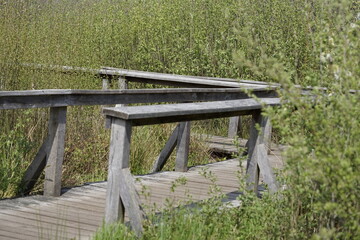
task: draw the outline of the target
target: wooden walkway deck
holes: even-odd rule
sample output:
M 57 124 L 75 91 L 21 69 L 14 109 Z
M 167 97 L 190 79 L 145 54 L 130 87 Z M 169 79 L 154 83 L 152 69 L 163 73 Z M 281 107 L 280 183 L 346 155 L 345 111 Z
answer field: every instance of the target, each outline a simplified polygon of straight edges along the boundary
M 102 225 L 104 214 L 106 191 L 107 182 L 99 182 L 86 184 L 82 186 L 68 189 L 63 189 L 63 194 L 59 197 L 32 196 L 28 197 L 5 200 L 0 200 L 0 239 L 90 239 L 97 229 Z M 238 177 L 239 171 L 244 170 L 246 162 L 242 162 L 241 167 L 238 159 L 232 159 L 224 161 L 190 168 L 188 172 L 183 173 L 179 172 L 163 172 L 135 177 L 138 179 L 136 186 L 141 198 L 142 204 L 146 211 L 155 206 L 159 210 L 165 207 L 167 201 L 174 202 L 174 206 L 190 199 L 194 201 L 200 201 L 209 198 L 209 194 L 210 180 L 202 176 L 201 172 L 206 171 L 211 171 L 217 178 L 216 184 L 221 187 L 222 191 L 227 197 L 224 201 L 234 201 L 239 194 L 238 187 Z M 282 168 L 282 162 L 279 148 L 273 148 L 270 154 L 269 158 L 271 165 L 275 168 Z M 219 138 L 213 138 L 208 141 L 216 142 L 218 149 L 221 141 L 226 149 L 231 147 L 230 141 Z M 186 184 L 177 186 L 174 191 L 171 191 L 172 186 L 177 182 L 177 179 L 186 179 Z

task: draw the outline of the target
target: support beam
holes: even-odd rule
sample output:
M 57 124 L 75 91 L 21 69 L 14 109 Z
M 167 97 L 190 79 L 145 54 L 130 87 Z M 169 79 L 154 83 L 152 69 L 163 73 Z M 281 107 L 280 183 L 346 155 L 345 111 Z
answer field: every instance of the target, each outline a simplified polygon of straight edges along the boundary
M 252 123 L 251 127 L 250 138 L 248 142 L 248 151 L 247 174 L 247 189 L 257 192 L 257 188 L 259 180 L 259 170 L 262 175 L 265 183 L 268 185 L 270 192 L 275 192 L 277 189 L 277 184 L 274 175 L 270 166 L 267 154 L 271 138 L 271 127 L 270 122 L 268 118 L 261 115 L 261 111 L 258 111 L 252 115 Z
M 110 82 L 109 78 L 105 77 L 103 78 L 102 79 L 102 90 L 108 90 L 109 88 Z
M 175 148 L 176 147 L 179 134 L 179 132 L 180 124 L 178 124 L 170 136 L 164 147 L 158 157 L 153 166 L 152 170 L 153 174 L 155 172 L 161 171 L 162 167 L 163 168 L 171 154 Z
M 121 181 L 122 177 L 120 173 L 122 169 L 129 167 L 130 150 L 131 134 L 132 130 L 131 123 L 128 121 L 113 118 L 111 126 L 111 133 L 110 148 L 109 159 L 107 191 L 106 201 L 105 216 L 105 222 L 110 224 L 119 221 L 124 222 L 125 210 L 120 194 L 120 189 L 121 185 L 126 183 Z
M 241 133 L 242 121 L 241 116 L 237 116 L 235 117 L 231 117 L 229 121 L 228 136 L 230 138 L 234 138 L 236 136 L 241 137 Z
M 21 183 L 22 188 L 20 189 L 19 194 L 24 195 L 26 195 L 30 193 L 37 181 L 40 176 L 46 165 L 47 150 L 47 146 L 49 143 L 49 138 L 47 137 L 40 148 L 34 159 L 29 166 L 26 171 L 22 180 L 22 185 Z
M 145 218 L 145 214 L 141 206 L 139 196 L 135 188 L 135 181 L 133 177 L 130 172 L 129 168 L 125 168 L 120 170 L 119 171 L 119 179 L 121 183 L 119 187 L 121 200 L 124 206 L 129 217 L 130 223 L 132 228 L 138 237 L 140 237 L 143 231 L 143 222 Z
M 179 126 L 179 131 L 177 143 L 177 151 L 175 167 L 175 171 L 180 172 L 186 172 L 188 168 L 187 166 L 188 164 L 189 149 L 190 141 L 190 122 L 181 122 Z
M 66 120 L 67 107 L 55 107 L 50 109 L 49 132 L 48 138 L 49 140 L 47 147 L 47 153 L 48 153 L 45 170 L 44 191 L 44 195 L 49 196 L 60 196 L 61 192 L 61 187 L 62 167 L 64 155 L 65 140 Z
M 127 82 L 126 78 L 120 77 L 118 79 L 118 85 L 119 89 L 124 90 L 124 89 L 128 89 L 128 80 Z M 127 106 L 125 104 L 116 104 L 116 108 L 117 107 Z

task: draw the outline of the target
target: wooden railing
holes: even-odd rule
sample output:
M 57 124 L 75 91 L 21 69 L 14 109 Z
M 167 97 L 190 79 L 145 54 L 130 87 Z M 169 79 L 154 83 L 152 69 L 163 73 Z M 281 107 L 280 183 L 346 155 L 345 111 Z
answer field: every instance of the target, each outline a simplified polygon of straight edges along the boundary
M 131 90 L 41 90 L 19 91 L 4 91 L 0 92 L 0 109 L 42 108 L 46 107 L 50 108 L 50 115 L 48 132 L 48 136 L 44 141 L 34 159 L 26 171 L 23 179 L 24 189 L 23 193 L 29 193 L 45 168 L 44 194 L 51 196 L 59 196 L 61 191 L 61 176 L 65 142 L 66 120 L 67 107 L 81 105 L 99 105 L 120 104 L 143 103 L 176 102 L 213 101 L 248 98 L 248 95 L 241 89 L 211 88 L 213 89 L 182 89 L 153 89 Z M 257 88 L 252 91 L 257 97 L 275 97 L 276 93 L 274 89 L 262 88 Z
M 134 231 L 139 235 L 142 233 L 142 224 L 145 214 L 142 210 L 138 194 L 135 188 L 135 181 L 130 172 L 129 167 L 130 146 L 131 140 L 132 127 L 144 125 L 177 122 L 182 122 L 175 129 L 174 133 L 171 138 L 177 139 L 178 149 L 176 159 L 175 170 L 180 171 L 187 171 L 187 167 L 189 151 L 189 141 L 190 127 L 189 122 L 183 121 L 201 120 L 222 117 L 245 115 L 252 115 L 252 121 L 251 132 L 248 147 L 247 178 L 247 183 L 249 190 L 258 191 L 259 176 L 260 170 L 265 182 L 268 186 L 271 193 L 277 191 L 277 184 L 268 160 L 267 154 L 271 133 L 271 127 L 268 118 L 262 116 L 261 111 L 264 106 L 273 106 L 280 105 L 280 100 L 277 98 L 262 98 L 258 100 L 252 99 L 246 99 L 225 101 L 194 103 L 188 103 L 157 105 L 105 108 L 103 111 L 106 116 L 111 119 L 111 135 L 107 187 L 107 191 L 105 215 L 105 222 L 110 223 L 118 221 L 124 221 L 125 209 L 128 213 L 130 222 Z M 259 124 L 259 128 L 255 127 Z

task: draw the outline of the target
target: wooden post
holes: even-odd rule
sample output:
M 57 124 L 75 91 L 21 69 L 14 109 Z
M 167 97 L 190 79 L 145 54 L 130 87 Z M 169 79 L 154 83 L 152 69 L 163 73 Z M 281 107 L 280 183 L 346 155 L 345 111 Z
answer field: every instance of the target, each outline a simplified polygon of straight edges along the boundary
M 277 184 L 269 162 L 267 154 L 267 150 L 269 146 L 271 138 L 271 127 L 270 122 L 268 117 L 263 117 L 260 111 L 257 112 L 252 115 L 252 123 L 250 135 L 250 138 L 248 142 L 248 148 L 247 177 L 247 188 L 256 192 L 259 180 L 259 171 L 262 175 L 265 183 L 268 185 L 270 192 L 274 192 L 277 191 Z M 257 124 L 260 130 L 256 129 Z
M 250 129 L 250 137 L 246 145 L 247 145 L 247 149 L 248 155 L 246 171 L 247 177 L 246 179 L 247 189 L 253 191 L 257 194 L 259 179 L 259 169 L 257 161 L 257 157 L 254 153 L 255 148 L 257 140 L 258 140 L 258 131 L 256 128 L 256 124 L 258 123 L 261 113 L 262 112 L 258 111 L 252 115 L 252 121 Z
M 65 137 L 66 123 L 66 119 L 67 107 L 54 107 L 50 109 L 49 132 L 48 139 L 49 141 L 47 145 L 47 158 L 45 170 L 44 191 L 44 195 L 49 196 L 60 196 L 61 192 L 62 165 L 64 156 Z
M 179 130 L 180 124 L 178 124 L 172 133 L 165 145 L 163 149 L 159 155 L 153 166 L 152 171 L 153 173 L 161 170 L 172 153 L 176 146 L 179 134 Z
M 122 77 L 119 77 L 118 80 L 118 85 L 119 89 L 128 89 L 128 80 L 127 82 L 126 78 Z M 125 104 L 116 104 L 116 108 L 117 107 L 127 106 Z
M 190 122 L 181 122 L 179 126 L 179 131 L 177 143 L 177 153 L 176 158 L 175 171 L 182 172 L 186 172 L 188 168 L 187 166 L 188 162 L 189 149 L 190 141 Z
M 22 189 L 20 189 L 19 194 L 24 195 L 28 195 L 26 194 L 30 193 L 37 181 L 40 176 L 46 165 L 47 150 L 47 146 L 49 142 L 49 137 L 47 137 L 40 148 L 34 159 L 29 166 L 26 171 L 22 180 Z
M 130 219 L 131 226 L 138 236 L 140 236 L 143 229 L 142 225 L 145 215 L 141 207 L 139 197 L 135 187 L 135 182 L 130 172 L 129 167 L 130 149 L 132 126 L 131 122 L 116 118 L 113 118 L 111 126 L 111 136 L 109 161 L 106 204 L 105 211 L 105 222 L 109 224 L 119 221 L 124 223 L 125 210 L 127 211 Z
M 124 218 L 125 210 L 122 202 L 120 196 L 120 185 L 125 183 L 120 182 L 120 169 L 128 168 L 129 164 L 130 151 L 131 131 L 131 123 L 120 119 L 114 118 L 112 119 L 111 130 L 110 151 L 109 158 L 108 177 L 107 188 L 107 192 L 105 214 L 105 223 L 113 223 L 117 221 L 123 222 Z
M 107 77 L 104 77 L 102 80 L 102 90 L 108 90 L 109 89 L 110 81 Z
M 228 137 L 231 138 L 235 138 L 233 137 L 237 136 L 241 137 L 241 132 L 242 120 L 241 116 L 237 116 L 235 117 L 231 117 L 229 120 Z

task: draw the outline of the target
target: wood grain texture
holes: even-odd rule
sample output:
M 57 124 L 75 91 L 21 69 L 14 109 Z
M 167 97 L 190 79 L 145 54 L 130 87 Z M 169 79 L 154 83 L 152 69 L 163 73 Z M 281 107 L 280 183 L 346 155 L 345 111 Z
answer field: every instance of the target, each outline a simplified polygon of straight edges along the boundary
M 0 200 L 0 237 L 9 236 L 15 239 L 27 240 L 32 239 L 89 239 L 102 224 L 105 213 L 106 192 L 108 185 L 106 181 L 96 183 L 90 183 L 77 187 L 63 189 L 63 194 L 59 197 L 34 196 L 4 200 Z M 239 195 L 238 172 L 246 167 L 243 161 L 240 167 L 238 159 L 214 163 L 203 166 L 190 167 L 187 172 L 159 172 L 152 174 L 130 177 L 125 177 L 135 185 L 129 184 L 135 187 L 144 212 L 152 211 L 152 206 L 156 206 L 156 212 L 161 212 L 168 203 L 172 202 L 174 207 L 189 204 L 190 199 L 196 204 L 211 197 L 209 193 L 210 181 L 199 173 L 205 169 L 213 173 L 217 179 L 216 183 L 221 187 L 221 192 L 226 195 L 223 203 L 229 203 Z M 281 165 L 281 151 L 274 145 L 271 151 L 279 156 L 270 161 L 271 165 Z M 175 187 L 173 192 L 170 188 L 179 177 L 187 179 L 186 184 Z M 124 220 L 129 222 L 129 211 L 126 211 Z M 231 143 L 231 139 L 222 138 L 224 142 Z M 135 201 L 134 207 L 139 206 Z M 214 141 L 221 140 L 214 137 Z M 264 180 L 260 177 L 260 184 Z M 123 182 L 128 180 L 119 180 Z M 131 175 L 127 172 L 127 176 Z
M 170 104 L 158 105 L 135 106 L 116 108 L 104 108 L 103 112 L 105 115 L 132 121 L 134 125 L 146 125 L 155 124 L 176 122 L 180 121 L 199 120 L 222 117 L 236 116 L 241 115 L 247 115 L 263 108 L 263 104 L 270 106 L 275 106 L 280 105 L 280 99 L 276 98 L 260 98 L 261 103 L 254 99 L 247 99 L 211 102 L 189 103 Z
M 105 218 L 105 223 L 113 223 L 119 221 L 124 221 L 125 211 L 121 198 L 120 193 L 120 189 L 121 185 L 126 183 L 121 182 L 121 175 L 120 170 L 129 167 L 130 148 L 131 136 L 131 123 L 120 119 L 112 119 L 111 130 L 110 151 L 109 156 L 108 179 L 108 184 L 106 201 Z
M 47 149 L 47 158 L 45 170 L 44 189 L 44 195 L 49 196 L 60 196 L 61 190 L 62 165 L 64 156 L 65 142 L 66 118 L 67 111 L 67 107 L 58 107 L 56 108 L 51 108 L 50 113 L 48 143 L 46 143 Z
M 118 90 L 73 90 L 69 89 L 57 90 L 38 90 L 16 91 L 0 91 L 0 109 L 42 108 L 47 107 L 75 106 L 82 105 L 101 105 L 120 104 L 143 103 L 172 102 L 197 101 L 214 101 L 249 98 L 243 89 L 236 89 L 216 88 L 212 89 L 204 88 L 185 88 L 181 89 L 140 89 Z M 258 97 L 266 98 L 277 97 L 275 89 L 261 88 L 251 90 Z

